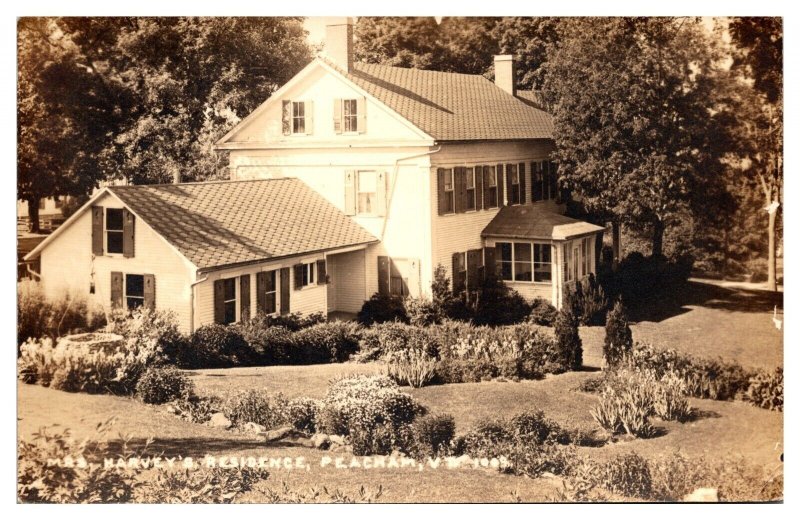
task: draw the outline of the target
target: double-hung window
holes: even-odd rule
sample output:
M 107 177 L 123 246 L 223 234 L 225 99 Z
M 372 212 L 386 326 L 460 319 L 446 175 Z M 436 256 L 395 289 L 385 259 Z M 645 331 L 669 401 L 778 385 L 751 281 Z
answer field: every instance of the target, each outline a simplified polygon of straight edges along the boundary
M 445 169 L 443 173 L 444 178 L 443 182 L 444 186 L 444 194 L 445 204 L 444 213 L 455 213 L 455 197 L 454 182 L 453 169 Z
M 570 267 L 572 263 L 572 242 L 565 242 L 563 246 L 564 256 L 563 262 L 564 280 L 568 282 L 573 280 L 572 274 Z
M 486 187 L 486 199 L 483 205 L 487 208 L 498 207 L 498 189 L 497 174 L 495 166 L 485 166 L 482 170 L 486 173 L 485 177 Z
M 125 300 L 127 309 L 132 310 L 144 305 L 144 275 L 128 274 L 125 277 Z
M 224 324 L 234 323 L 236 320 L 236 278 L 228 278 L 223 280 L 223 286 Z
M 377 173 L 374 171 L 360 171 L 357 176 L 358 181 L 357 198 L 358 206 L 357 210 L 358 214 L 367 215 L 373 215 L 375 210 L 377 187 Z
M 534 244 L 534 275 L 533 280 L 536 282 L 552 282 L 552 247 L 548 244 Z
M 540 282 L 547 283 L 552 281 L 552 253 L 550 245 L 524 242 L 516 242 L 512 243 L 497 243 L 496 247 L 500 276 L 503 280 L 523 282 Z
M 105 221 L 106 225 L 106 251 L 109 253 L 119 254 L 123 253 L 123 209 L 107 208 Z
M 516 205 L 521 203 L 521 197 L 520 180 L 518 166 L 515 164 L 506 164 L 506 174 L 510 179 L 510 188 L 508 196 L 509 204 Z
M 277 310 L 277 296 L 276 269 L 271 271 L 267 271 L 265 277 L 266 281 L 265 290 L 265 305 L 264 312 L 267 314 L 274 314 Z
M 312 263 L 303 264 L 302 271 L 302 279 L 301 286 L 303 287 L 315 284 L 315 262 L 310 262 Z
M 342 115 L 344 132 L 358 132 L 358 104 L 356 99 L 346 99 L 342 101 Z
M 477 197 L 476 183 L 475 168 L 469 167 L 465 169 L 466 181 L 466 210 L 476 210 L 476 195 Z
M 297 102 L 292 101 L 292 133 L 299 134 L 303 134 L 306 132 L 305 115 L 305 102 L 301 101 Z

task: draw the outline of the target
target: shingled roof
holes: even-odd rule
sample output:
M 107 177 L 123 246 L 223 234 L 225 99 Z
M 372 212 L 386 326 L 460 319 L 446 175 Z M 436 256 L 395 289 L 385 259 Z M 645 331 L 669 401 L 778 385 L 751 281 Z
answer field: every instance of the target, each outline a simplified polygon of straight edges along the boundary
M 435 139 L 447 141 L 530 139 L 553 139 L 552 117 L 528 99 L 518 99 L 498 87 L 483 76 L 404 68 L 371 64 L 355 63 L 350 73 L 336 68 L 350 80 Z
M 200 269 L 208 269 L 375 242 L 376 238 L 297 178 L 138 186 L 114 186 L 107 188 L 136 214 Z
M 532 239 L 551 239 L 562 240 L 590 233 L 604 231 L 602 227 L 578 220 L 532 205 L 503 206 L 482 232 L 482 237 Z

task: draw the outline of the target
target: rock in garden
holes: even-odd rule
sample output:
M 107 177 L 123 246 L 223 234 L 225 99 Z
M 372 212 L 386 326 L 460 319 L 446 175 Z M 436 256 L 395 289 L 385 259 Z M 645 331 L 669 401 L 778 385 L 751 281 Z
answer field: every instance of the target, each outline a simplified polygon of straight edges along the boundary
M 687 502 L 719 502 L 718 493 L 717 488 L 697 488 L 694 492 L 690 494 L 685 496 L 683 500 Z
M 266 442 L 273 442 L 284 439 L 293 433 L 294 433 L 294 428 L 287 426 L 267 431 L 265 434 Z
M 232 424 L 230 420 L 221 412 L 218 412 L 211 415 L 207 423 L 209 426 L 228 429 Z
M 242 428 L 244 432 L 259 435 L 265 431 L 265 427 L 259 424 L 252 422 L 247 422 Z
M 315 433 L 310 439 L 312 442 L 314 447 L 318 449 L 326 449 L 331 443 L 328 435 L 321 433 Z
M 329 440 L 331 444 L 340 445 L 345 445 L 346 443 L 345 439 L 341 436 L 337 435 L 329 435 Z

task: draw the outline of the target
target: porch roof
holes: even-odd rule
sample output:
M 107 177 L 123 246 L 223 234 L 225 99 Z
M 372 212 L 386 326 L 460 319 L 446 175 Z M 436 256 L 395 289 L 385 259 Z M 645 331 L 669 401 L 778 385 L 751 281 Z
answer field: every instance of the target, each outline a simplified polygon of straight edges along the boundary
M 583 235 L 604 231 L 603 227 L 578 220 L 532 205 L 503 206 L 497 214 L 482 231 L 481 237 L 502 238 L 564 240 Z

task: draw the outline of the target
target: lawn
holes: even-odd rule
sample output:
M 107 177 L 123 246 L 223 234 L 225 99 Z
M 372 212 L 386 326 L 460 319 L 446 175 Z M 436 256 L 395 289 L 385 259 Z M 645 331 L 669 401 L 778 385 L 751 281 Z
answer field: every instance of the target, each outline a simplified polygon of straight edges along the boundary
M 558 479 L 530 479 L 499 474 L 495 471 L 470 469 L 426 471 L 411 469 L 342 470 L 329 467 L 321 468 L 319 462 L 326 452 L 292 446 L 268 445 L 254 436 L 181 421 L 162 407 L 146 405 L 129 398 L 66 393 L 33 385 L 18 384 L 18 432 L 26 437 L 42 426 L 56 424 L 70 427 L 78 437 L 91 436 L 97 424 L 112 416 L 119 418 L 111 432 L 131 436 L 131 446 L 141 447 L 149 437 L 155 439 L 150 450 L 169 456 L 237 455 L 306 457 L 310 470 L 278 470 L 239 500 L 253 502 L 265 501 L 265 490 L 286 482 L 294 489 L 322 488 L 338 489 L 354 497 L 361 485 L 385 491 L 380 500 L 388 502 L 503 502 L 512 500 L 512 492 L 525 501 L 545 501 L 555 496 Z M 634 337 L 701 356 L 720 357 L 752 366 L 772 367 L 782 361 L 782 335 L 772 326 L 772 302 L 766 293 L 692 283 L 680 299 L 665 300 L 653 309 L 632 310 Z M 704 456 L 709 460 L 721 460 L 734 455 L 770 471 L 783 467 L 780 458 L 783 448 L 783 413 L 766 411 L 743 403 L 691 399 L 699 417 L 685 424 L 656 422 L 663 434 L 653 439 L 623 441 L 596 448 L 579 448 L 579 452 L 597 460 L 631 449 L 647 457 L 670 454 L 678 450 L 691 457 Z M 540 408 L 551 418 L 568 427 L 590 429 L 597 427 L 589 413 L 597 397 L 577 390 L 582 381 L 599 375 L 591 369 L 544 378 L 540 381 L 496 382 L 435 386 L 407 390 L 434 412 L 453 414 L 459 433 L 485 418 L 507 417 L 532 408 Z M 218 395 L 249 388 L 262 388 L 290 396 L 322 397 L 330 380 L 342 374 L 382 372 L 381 364 L 346 364 L 190 371 L 199 394 Z M 603 333 L 601 327 L 581 328 L 587 366 L 600 366 Z

